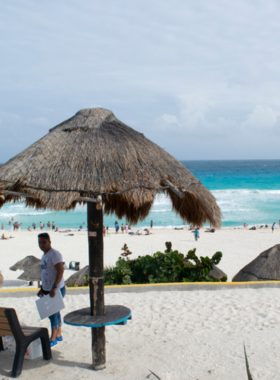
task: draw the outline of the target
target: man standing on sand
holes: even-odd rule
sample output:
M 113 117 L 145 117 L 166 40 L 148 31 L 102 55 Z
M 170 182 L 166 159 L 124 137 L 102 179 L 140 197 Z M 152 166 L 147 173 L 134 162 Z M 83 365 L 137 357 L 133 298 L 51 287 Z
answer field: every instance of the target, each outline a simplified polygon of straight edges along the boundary
M 273 234 L 274 230 L 276 223 L 274 222 L 272 226 L 272 232 Z
M 64 272 L 62 255 L 56 250 L 51 247 L 51 242 L 50 237 L 48 233 L 42 233 L 38 235 L 38 241 L 39 247 L 44 253 L 41 259 L 41 264 L 42 272 L 41 276 L 42 284 L 41 289 L 38 293 L 39 297 L 49 294 L 52 299 L 59 290 L 63 298 L 64 298 L 66 290 L 65 289 L 65 285 L 63 275 Z M 50 346 L 52 347 L 56 345 L 63 340 L 61 330 L 62 321 L 60 312 L 57 312 L 49 317 L 51 323 L 52 335 L 51 333 Z

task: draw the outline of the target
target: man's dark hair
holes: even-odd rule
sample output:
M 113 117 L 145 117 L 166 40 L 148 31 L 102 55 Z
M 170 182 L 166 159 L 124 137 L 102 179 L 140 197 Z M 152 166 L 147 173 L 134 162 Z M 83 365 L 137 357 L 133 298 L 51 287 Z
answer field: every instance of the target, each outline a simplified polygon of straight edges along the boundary
M 41 233 L 38 235 L 38 239 L 41 238 L 43 238 L 49 241 L 50 241 L 50 237 L 48 233 Z

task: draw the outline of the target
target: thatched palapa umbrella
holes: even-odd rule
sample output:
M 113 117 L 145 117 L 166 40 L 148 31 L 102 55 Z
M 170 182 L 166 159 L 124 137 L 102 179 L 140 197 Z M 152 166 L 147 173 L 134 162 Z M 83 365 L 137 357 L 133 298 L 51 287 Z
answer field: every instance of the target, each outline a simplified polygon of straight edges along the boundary
M 97 195 L 102 195 L 105 214 L 115 213 L 120 218 L 125 217 L 131 223 L 136 223 L 139 219 L 143 220 L 148 214 L 158 190 L 169 194 L 174 210 L 179 213 L 183 220 L 200 225 L 208 221 L 215 227 L 220 227 L 220 211 L 213 196 L 190 172 L 187 168 L 164 150 L 146 138 L 140 133 L 127 126 L 118 120 L 111 111 L 100 108 L 81 110 L 74 116 L 50 130 L 51 132 L 0 167 L 0 190 L 11 190 L 17 192 L 24 192 L 35 197 L 26 199 L 26 204 L 38 208 L 48 208 L 59 211 L 75 208 L 79 198 Z M 5 194 L 4 203 L 16 197 Z
M 255 258 L 255 259 L 245 266 L 233 277 L 232 282 L 262 281 L 280 281 L 280 244 L 276 244 L 276 245 L 264 251 Z
M 30 255 L 19 261 L 9 268 L 9 269 L 13 271 L 20 270 L 24 270 L 29 269 L 36 265 L 41 264 L 41 260 L 34 256 Z
M 32 285 L 34 281 L 38 281 L 38 286 L 39 286 L 41 279 L 41 260 L 37 258 L 34 256 L 30 255 L 19 261 L 12 266 L 11 265 L 10 270 L 16 271 L 17 270 L 24 270 L 24 271 L 18 278 L 18 279 L 25 280 L 31 282 L 30 285 Z
M 127 221 L 133 224 L 147 217 L 157 193 L 166 193 L 171 199 L 174 210 L 186 221 L 198 225 L 208 221 L 215 227 L 219 227 L 221 223 L 221 214 L 214 197 L 190 172 L 187 168 L 164 150 L 149 140 L 145 136 L 119 121 L 111 111 L 100 108 L 83 109 L 71 118 L 51 129 L 48 134 L 0 167 L 0 192 L 4 197 L 2 204 L 25 197 L 27 205 L 34 206 L 38 209 L 67 210 L 74 209 L 77 203 L 87 203 L 88 211 L 88 223 L 90 295 L 92 319 L 104 314 L 103 245 L 102 229 L 103 219 L 102 207 L 96 207 L 92 201 L 101 196 L 105 214 L 115 213 L 119 218 L 126 217 Z M 92 328 L 93 346 L 93 368 L 98 369 L 105 367 L 105 327 Z
M 66 286 L 84 286 L 85 281 L 84 277 L 85 275 L 89 275 L 89 267 L 88 265 L 86 266 L 69 277 L 65 282 Z

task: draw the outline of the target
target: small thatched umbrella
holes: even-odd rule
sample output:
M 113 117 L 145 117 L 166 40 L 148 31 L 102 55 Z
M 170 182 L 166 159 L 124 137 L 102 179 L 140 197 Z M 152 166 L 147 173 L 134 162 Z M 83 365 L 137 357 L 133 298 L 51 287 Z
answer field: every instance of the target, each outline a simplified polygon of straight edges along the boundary
M 244 267 L 233 277 L 232 281 L 235 282 L 261 281 L 280 281 L 280 243 L 263 252 L 252 261 Z
M 89 275 L 89 266 L 86 266 L 80 270 L 69 277 L 65 282 L 66 286 L 84 286 L 85 281 L 84 277 L 85 275 Z
M 101 196 L 105 214 L 115 213 L 120 218 L 124 217 L 132 224 L 147 217 L 157 193 L 164 192 L 171 198 L 173 208 L 184 220 L 199 226 L 208 221 L 215 227 L 219 227 L 221 223 L 221 214 L 214 197 L 190 172 L 187 168 L 164 150 L 146 138 L 143 134 L 136 131 L 119 121 L 111 111 L 100 108 L 81 110 L 71 118 L 51 129 L 48 134 L 0 167 L 0 194 L 5 195 L 0 204 L 25 197 L 27 205 L 34 206 L 38 209 L 67 210 L 74 209 L 77 203 L 87 203 L 88 213 L 89 268 L 91 313 L 95 317 L 105 315 L 104 302 L 103 256 L 103 238 L 102 234 L 103 212 L 100 202 L 96 206 L 91 202 Z M 93 368 L 98 369 L 105 368 L 105 327 L 92 328 Z M 85 313 L 82 309 L 79 316 L 84 318 Z
M 2 273 L 0 270 L 0 287 L 2 287 L 4 280 L 4 278 Z
M 41 260 L 37 258 L 34 256 L 30 255 L 19 261 L 9 268 L 13 271 L 20 270 L 27 270 L 41 263 Z
M 32 283 L 34 281 L 38 281 L 38 286 L 39 286 L 41 279 L 41 271 L 42 273 L 41 266 L 41 261 L 40 263 L 33 266 L 34 267 L 24 269 L 24 272 L 17 278 L 19 279 L 28 281 Z
M 209 275 L 215 278 L 220 280 L 224 277 L 227 277 L 226 273 L 225 273 L 219 268 L 214 264 L 213 263 L 213 268 L 209 273 Z
M 41 279 L 41 260 L 37 258 L 34 256 L 30 255 L 19 261 L 17 263 L 10 267 L 10 270 L 16 271 L 17 270 L 24 270 L 24 274 L 23 272 L 18 278 L 19 279 L 25 280 L 30 282 L 30 285 L 33 285 L 33 281 L 38 281 L 38 286 L 39 286 Z

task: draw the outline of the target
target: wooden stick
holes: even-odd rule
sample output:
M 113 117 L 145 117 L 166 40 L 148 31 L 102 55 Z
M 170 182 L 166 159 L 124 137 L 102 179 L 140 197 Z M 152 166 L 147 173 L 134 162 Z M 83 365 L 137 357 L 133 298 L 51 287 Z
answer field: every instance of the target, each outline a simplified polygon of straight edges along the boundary
M 3 193 L 1 194 L 13 195 L 18 197 L 33 198 L 33 199 L 36 198 L 35 196 L 30 194 L 17 192 L 4 190 L 0 190 L 0 194 Z M 93 203 L 97 202 L 97 200 L 92 198 L 86 197 L 80 197 L 74 200 L 76 201 L 93 202 Z
M 177 194 L 180 198 L 182 198 L 186 195 L 181 191 L 174 185 L 168 180 L 167 179 L 163 179 L 163 181 L 165 184 L 165 185 L 170 187 L 173 192 Z
M 106 343 L 105 326 L 97 328 L 91 328 L 92 332 L 92 362 L 94 370 L 101 370 L 106 368 Z
M 89 273 L 90 297 L 91 315 L 96 316 L 101 316 L 105 314 L 104 297 L 104 285 L 103 264 L 104 260 L 103 255 L 103 213 L 102 208 L 98 209 L 93 203 L 87 203 L 87 210 L 88 232 L 89 258 Z M 98 327 L 96 328 L 92 328 L 92 364 L 94 369 L 98 370 L 106 368 L 106 350 L 105 327 Z
M 35 198 L 35 196 L 25 193 L 21 193 L 12 191 L 0 190 L 0 193 L 9 195 L 13 195 L 19 197 L 31 198 Z
M 181 198 L 182 198 L 185 196 L 185 192 L 189 191 L 187 189 L 183 189 L 184 192 L 181 191 L 168 180 L 166 179 L 163 180 L 166 186 L 169 186 L 171 190 L 175 193 Z M 195 194 L 193 194 L 198 200 L 201 204 L 204 209 L 204 210 L 208 217 L 211 217 L 213 214 L 204 201 L 196 192 Z

